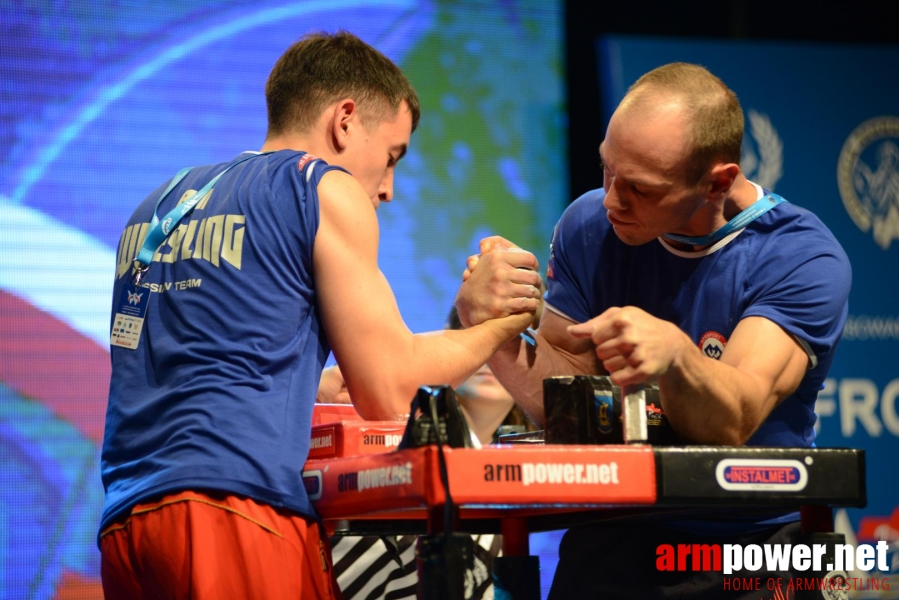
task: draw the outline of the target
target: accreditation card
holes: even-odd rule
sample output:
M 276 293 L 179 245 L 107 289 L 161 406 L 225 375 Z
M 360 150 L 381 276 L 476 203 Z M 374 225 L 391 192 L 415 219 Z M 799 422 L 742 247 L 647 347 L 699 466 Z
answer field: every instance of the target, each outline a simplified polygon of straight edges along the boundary
M 124 287 L 122 292 L 119 296 L 112 325 L 110 340 L 110 345 L 131 349 L 137 349 L 144 322 L 151 293 L 148 288 L 142 288 L 131 284 Z

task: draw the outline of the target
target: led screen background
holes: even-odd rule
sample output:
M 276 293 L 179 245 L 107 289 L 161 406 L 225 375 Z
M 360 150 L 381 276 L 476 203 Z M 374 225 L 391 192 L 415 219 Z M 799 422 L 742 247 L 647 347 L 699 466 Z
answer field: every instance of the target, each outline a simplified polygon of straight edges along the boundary
M 544 265 L 552 226 L 568 200 L 560 3 L 531 1 L 461 2 L 332 0 L 285 3 L 244 2 L 3 2 L 0 17 L 0 279 L 0 598 L 98 598 L 99 557 L 95 537 L 103 495 L 98 465 L 109 376 L 108 337 L 110 297 L 119 234 L 136 203 L 184 166 L 226 161 L 242 151 L 261 147 L 266 127 L 263 85 L 271 66 L 284 49 L 307 31 L 346 29 L 356 33 L 400 64 L 418 91 L 424 112 L 410 150 L 398 169 L 394 202 L 381 207 L 381 266 L 396 293 L 402 314 L 413 332 L 442 328 L 467 257 L 484 235 L 498 233 L 534 250 Z

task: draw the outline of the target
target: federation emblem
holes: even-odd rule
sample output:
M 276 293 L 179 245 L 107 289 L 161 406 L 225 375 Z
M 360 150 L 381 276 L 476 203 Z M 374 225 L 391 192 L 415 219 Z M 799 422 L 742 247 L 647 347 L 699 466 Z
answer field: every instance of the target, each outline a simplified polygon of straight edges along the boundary
M 765 114 L 749 109 L 747 114 L 749 123 L 749 132 L 751 139 L 744 135 L 741 168 L 746 177 L 769 191 L 774 191 L 776 184 L 782 176 L 783 158 L 783 144 L 770 120 Z
M 128 303 L 134 305 L 139 305 L 143 294 L 134 292 L 128 292 Z
M 727 344 L 727 340 L 720 334 L 714 331 L 710 331 L 703 334 L 698 344 L 701 351 L 707 356 L 714 359 L 719 360 Z
M 885 251 L 889 248 L 893 240 L 899 238 L 899 116 L 881 116 L 866 121 L 857 127 L 845 141 L 838 160 L 837 177 L 840 194 L 845 207 L 856 226 L 865 233 L 872 231 L 875 242 Z

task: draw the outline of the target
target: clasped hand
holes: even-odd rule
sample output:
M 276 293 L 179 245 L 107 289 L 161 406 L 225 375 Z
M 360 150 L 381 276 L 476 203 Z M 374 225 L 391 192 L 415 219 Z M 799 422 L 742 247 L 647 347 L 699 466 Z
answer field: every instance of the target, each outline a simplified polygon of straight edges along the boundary
M 540 308 L 542 280 L 537 271 L 539 266 L 535 256 L 499 236 L 492 236 L 482 240 L 479 246 L 480 254 L 468 257 L 461 285 L 456 298 L 456 307 L 463 326 L 468 327 L 488 320 L 526 312 L 534 313 Z
M 570 325 L 566 332 L 574 338 L 590 339 L 595 347 L 595 354 L 615 383 L 620 386 L 638 384 L 658 379 L 674 365 L 683 351 L 682 345 L 690 342 L 674 323 L 659 319 L 636 307 L 611 307 L 600 315 L 583 323 Z M 480 255 L 469 256 L 456 301 L 456 306 L 463 325 L 467 327 L 491 319 L 518 313 L 536 311 L 540 306 L 542 281 L 537 272 L 538 263 L 535 256 L 499 236 L 493 236 L 480 241 Z
M 674 324 L 654 317 L 641 309 L 631 306 L 610 308 L 598 316 L 583 323 L 569 326 L 567 330 L 570 335 L 580 338 L 590 338 L 595 346 L 596 355 L 610 375 L 615 384 L 621 386 L 645 383 L 664 375 L 677 360 L 684 335 Z

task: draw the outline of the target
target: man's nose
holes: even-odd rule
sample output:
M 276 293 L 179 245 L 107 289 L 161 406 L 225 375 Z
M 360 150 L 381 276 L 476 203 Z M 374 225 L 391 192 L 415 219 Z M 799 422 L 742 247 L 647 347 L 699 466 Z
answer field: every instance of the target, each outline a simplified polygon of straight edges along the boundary
M 603 202 L 603 206 L 608 210 L 622 210 L 626 208 L 626 204 L 622 200 L 621 196 L 617 191 L 614 182 L 610 185 L 606 184 L 604 186 L 606 193 Z
M 393 175 L 392 171 L 389 171 L 382 181 L 378 189 L 378 195 L 381 202 L 389 202 L 392 200 L 394 191 L 393 186 Z

